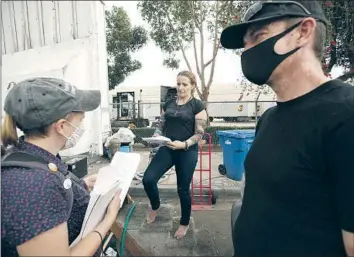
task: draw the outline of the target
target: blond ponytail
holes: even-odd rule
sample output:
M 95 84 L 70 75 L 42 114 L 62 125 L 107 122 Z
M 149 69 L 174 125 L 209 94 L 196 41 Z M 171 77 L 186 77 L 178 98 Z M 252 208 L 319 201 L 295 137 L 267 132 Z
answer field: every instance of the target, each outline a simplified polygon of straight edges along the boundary
M 17 145 L 18 141 L 18 137 L 16 128 L 16 124 L 12 117 L 7 114 L 5 114 L 4 121 L 1 130 L 1 137 L 2 143 L 5 148 L 10 145 Z

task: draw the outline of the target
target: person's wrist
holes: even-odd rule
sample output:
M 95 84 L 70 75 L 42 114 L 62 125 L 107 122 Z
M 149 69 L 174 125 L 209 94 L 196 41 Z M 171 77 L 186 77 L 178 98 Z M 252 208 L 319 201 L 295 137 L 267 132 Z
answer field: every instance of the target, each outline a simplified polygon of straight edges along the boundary
M 103 240 L 104 236 L 101 234 L 102 233 L 97 230 L 94 230 L 93 233 L 96 233 L 99 237 L 100 240 L 101 250 L 103 253 Z
M 117 217 L 113 215 L 109 214 L 111 215 L 106 215 L 99 225 L 98 226 L 96 230 L 99 230 L 101 232 L 100 230 L 102 229 L 104 234 L 108 232 L 116 220 Z
M 102 221 L 95 229 L 97 231 L 100 233 L 101 233 L 102 236 L 106 235 L 111 228 L 113 224 L 113 222 L 112 222 L 105 217 Z
M 111 215 L 107 216 L 107 222 L 109 223 L 110 227 L 117 219 L 118 214 L 114 215 L 115 214 L 109 214 Z
M 188 141 L 184 141 L 184 150 L 188 150 L 189 146 Z
M 89 187 L 85 178 L 82 178 L 80 181 L 81 185 L 88 191 L 90 191 Z

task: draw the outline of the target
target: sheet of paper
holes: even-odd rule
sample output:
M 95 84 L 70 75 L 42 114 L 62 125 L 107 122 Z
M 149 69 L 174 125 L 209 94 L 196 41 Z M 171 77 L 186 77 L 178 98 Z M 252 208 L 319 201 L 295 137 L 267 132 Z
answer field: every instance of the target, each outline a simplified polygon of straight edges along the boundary
M 121 188 L 120 198 L 121 196 L 121 207 L 123 203 L 140 162 L 140 154 L 134 153 L 116 152 L 110 164 L 104 167 L 99 170 L 96 182 L 90 196 L 90 200 L 79 236 L 75 240 L 70 247 L 74 246 L 76 244 L 89 233 L 92 232 L 103 219 L 106 212 L 107 207 L 117 191 Z
M 133 179 L 137 171 L 141 158 L 140 154 L 136 153 L 115 152 L 117 153 L 113 156 L 110 166 L 113 167 L 116 171 L 116 180 L 119 181 L 121 190 L 121 206 L 122 206 Z
M 166 143 L 167 142 L 171 142 L 171 139 L 168 138 L 163 136 L 158 136 L 156 137 L 150 137 L 142 138 L 142 140 L 146 141 L 148 143 L 161 145 Z

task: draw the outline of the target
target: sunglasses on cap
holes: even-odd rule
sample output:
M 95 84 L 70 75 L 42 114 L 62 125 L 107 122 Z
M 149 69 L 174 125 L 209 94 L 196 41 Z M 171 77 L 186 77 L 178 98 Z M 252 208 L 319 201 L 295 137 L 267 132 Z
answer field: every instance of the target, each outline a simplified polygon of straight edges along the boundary
M 307 9 L 301 4 L 295 1 L 275 1 L 269 0 L 267 1 L 254 3 L 253 5 L 248 8 L 244 15 L 242 19 L 242 22 L 246 22 L 248 21 L 263 9 L 264 6 L 268 4 L 292 4 L 296 5 L 302 9 L 307 15 L 311 15 L 311 12 Z

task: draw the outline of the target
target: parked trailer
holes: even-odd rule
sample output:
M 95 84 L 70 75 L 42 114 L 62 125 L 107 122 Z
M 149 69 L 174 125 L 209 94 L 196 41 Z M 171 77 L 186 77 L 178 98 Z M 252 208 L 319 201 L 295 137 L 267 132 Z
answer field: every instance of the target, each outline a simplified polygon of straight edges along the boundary
M 87 131 L 76 147 L 60 152 L 63 157 L 85 153 L 90 151 L 99 154 L 103 154 L 102 143 L 111 132 L 108 96 L 108 83 L 107 60 L 105 26 L 105 12 L 103 2 L 99 1 L 2 1 L 2 29 L 3 33 L 2 48 L 2 84 L 1 95 L 3 104 L 8 90 L 8 83 L 13 82 L 18 82 L 24 79 L 41 76 L 61 78 L 75 85 L 81 89 L 99 89 L 102 95 L 101 108 L 87 114 L 84 121 Z
M 250 86 L 243 88 L 234 84 L 223 84 L 221 85 L 212 85 L 208 99 L 208 112 L 211 119 L 222 119 L 226 121 L 246 121 L 253 120 L 260 116 L 270 107 L 274 105 L 274 94 L 270 93 L 266 94 L 258 87 Z M 266 101 L 268 102 L 261 102 Z
M 257 101 L 245 100 L 241 102 L 232 101 L 212 102 L 208 102 L 208 112 L 211 119 L 222 119 L 227 122 L 236 121 L 248 121 L 253 120 L 260 117 L 267 109 L 275 105 L 274 99 L 262 98 Z
M 111 109 L 112 117 L 116 117 L 116 120 L 121 121 L 133 121 L 138 119 L 142 119 L 146 125 L 150 124 L 158 118 L 160 117 L 162 108 L 162 103 L 171 97 L 176 96 L 176 88 L 168 86 L 152 86 L 140 87 L 118 86 L 117 88 L 109 92 L 112 100 Z
M 217 119 L 222 119 L 226 121 L 244 121 L 253 120 L 263 114 L 265 110 L 274 105 L 273 99 L 273 95 L 267 96 L 261 94 L 259 98 L 257 92 L 250 92 L 243 93 L 241 88 L 230 84 L 225 85 L 213 85 L 211 88 L 208 100 L 207 107 L 210 120 Z M 116 89 L 109 92 L 110 96 L 113 101 L 111 111 L 113 116 L 122 117 L 120 111 L 125 108 L 125 113 L 131 112 L 125 116 L 132 118 L 134 112 L 137 113 L 143 118 L 151 121 L 159 117 L 161 112 L 161 103 L 165 97 L 170 91 L 170 96 L 173 89 L 175 93 L 176 91 L 175 87 L 161 86 L 148 86 L 144 87 L 134 86 L 118 86 Z M 135 99 L 127 97 L 126 102 L 118 104 L 116 103 L 117 94 L 129 93 L 135 92 Z M 197 94 L 195 98 L 199 98 Z

